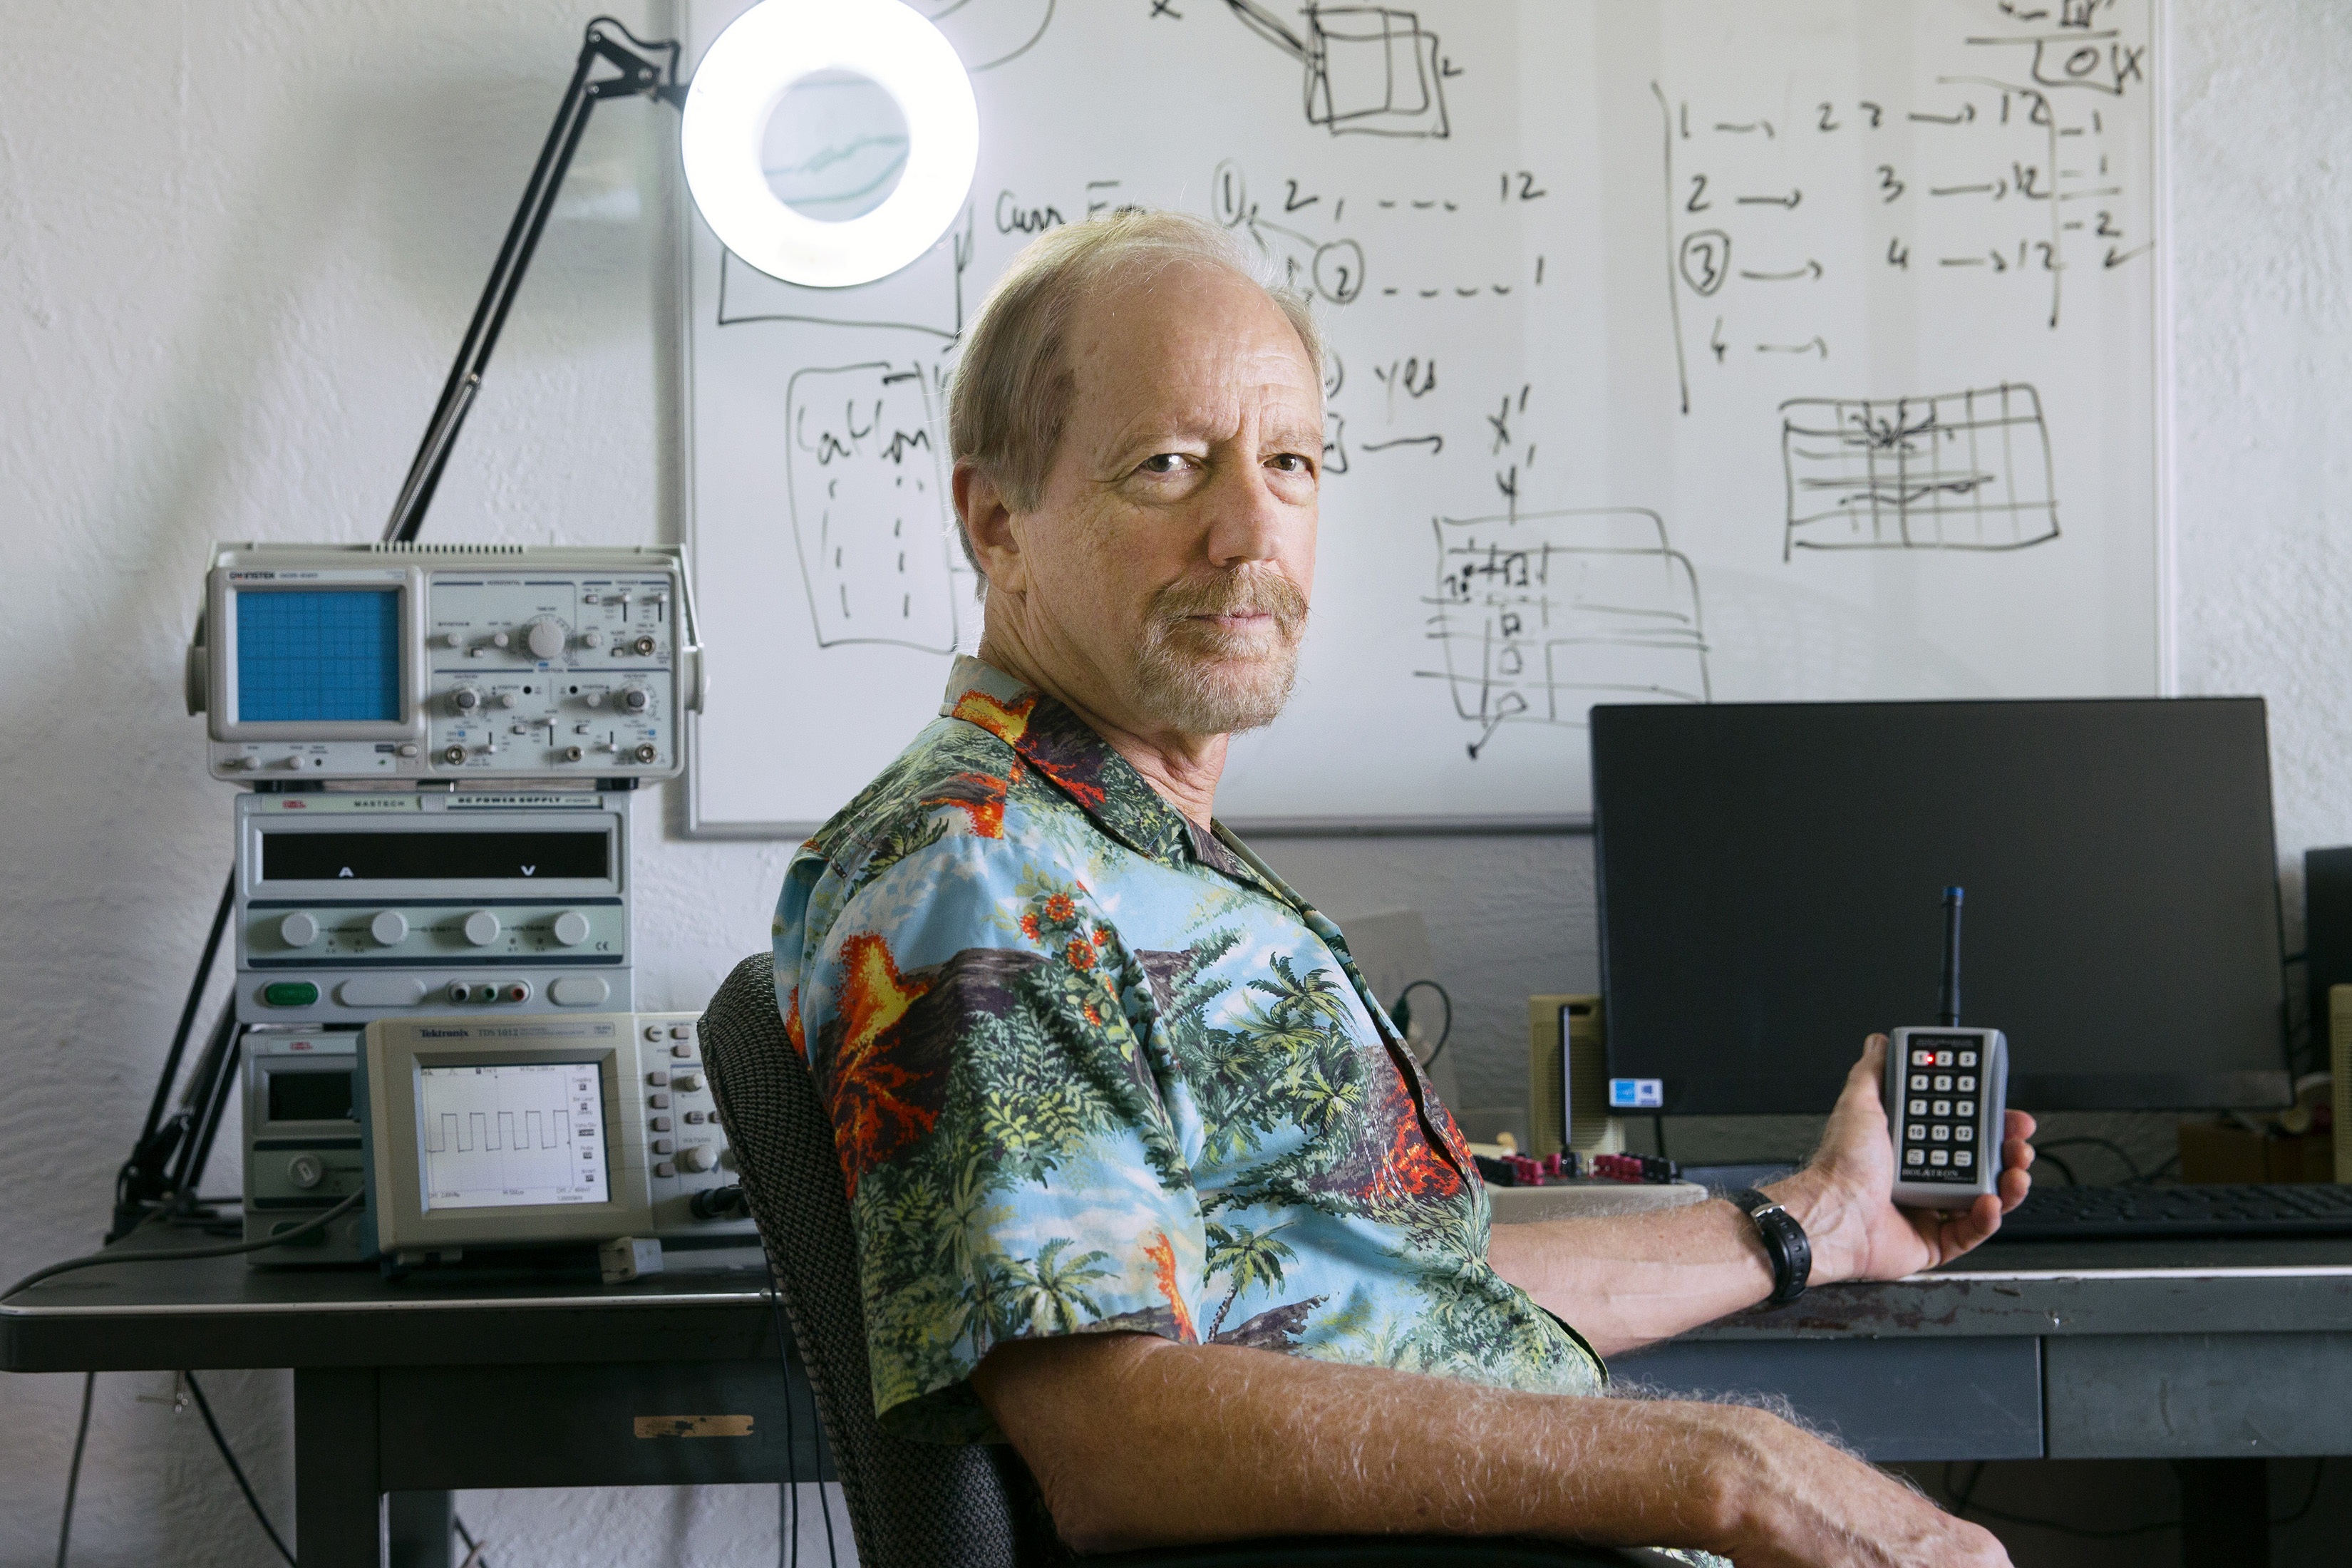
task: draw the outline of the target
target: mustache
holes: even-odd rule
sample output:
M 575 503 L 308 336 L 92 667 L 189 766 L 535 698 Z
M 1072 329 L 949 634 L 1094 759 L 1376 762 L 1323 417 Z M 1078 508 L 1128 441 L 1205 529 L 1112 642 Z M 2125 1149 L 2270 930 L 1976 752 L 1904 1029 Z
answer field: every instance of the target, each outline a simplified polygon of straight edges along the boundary
M 1304 627 L 1310 610 L 1307 595 L 1286 577 L 1274 573 L 1252 573 L 1170 584 L 1156 595 L 1152 605 L 1154 618 L 1165 624 L 1196 616 L 1252 613 L 1270 616 L 1287 637 L 1295 638 Z

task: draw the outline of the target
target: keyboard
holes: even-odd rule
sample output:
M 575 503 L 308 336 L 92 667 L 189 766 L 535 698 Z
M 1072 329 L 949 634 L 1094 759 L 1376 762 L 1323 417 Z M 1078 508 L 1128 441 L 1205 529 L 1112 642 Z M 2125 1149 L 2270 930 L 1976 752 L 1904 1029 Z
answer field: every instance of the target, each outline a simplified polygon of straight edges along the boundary
M 2002 1220 L 2000 1239 L 2163 1238 L 2202 1237 L 2279 1237 L 2352 1235 L 2352 1184 L 2227 1184 L 2149 1187 L 2034 1187 L 2024 1203 Z

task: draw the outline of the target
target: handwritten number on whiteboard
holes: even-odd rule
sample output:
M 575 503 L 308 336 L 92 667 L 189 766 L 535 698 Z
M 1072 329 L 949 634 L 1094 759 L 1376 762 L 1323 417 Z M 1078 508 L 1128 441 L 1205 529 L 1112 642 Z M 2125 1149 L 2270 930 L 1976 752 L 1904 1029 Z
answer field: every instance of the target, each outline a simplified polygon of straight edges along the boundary
M 2097 213 L 2098 225 L 2094 233 L 2102 237 L 2116 238 L 2123 237 L 2123 231 L 2114 226 L 2111 211 L 2102 210 Z
M 1712 204 L 1703 199 L 1708 180 L 1705 174 L 1693 174 L 1692 179 L 1692 189 L 1685 205 L 1685 211 L 1694 214 L 1710 210 Z
M 1876 169 L 1880 178 L 1878 189 L 1883 193 L 1883 204 L 1892 203 L 1902 195 L 1907 187 L 1896 176 L 1895 168 L 1889 164 L 1879 164 Z
M 1548 190 L 1535 185 L 1535 177 L 1530 171 L 1521 170 L 1516 172 L 1505 171 L 1500 175 L 1500 199 L 1507 202 L 1513 198 L 1513 180 L 1517 182 L 1517 198 L 1521 201 L 1530 201 L 1549 195 Z
M 1884 110 L 1881 105 L 1864 100 L 1857 105 L 1870 115 L 1870 127 L 1874 130 L 1880 127 L 1883 120 Z
M 1910 255 L 1909 248 L 1902 244 L 1899 237 L 1890 239 L 1886 258 L 1890 266 L 1906 270 L 1909 269 Z
M 1833 132 L 1841 128 L 1841 124 L 1832 119 L 1832 104 L 1825 101 L 1818 104 L 1819 119 L 1819 130 L 1824 132 Z

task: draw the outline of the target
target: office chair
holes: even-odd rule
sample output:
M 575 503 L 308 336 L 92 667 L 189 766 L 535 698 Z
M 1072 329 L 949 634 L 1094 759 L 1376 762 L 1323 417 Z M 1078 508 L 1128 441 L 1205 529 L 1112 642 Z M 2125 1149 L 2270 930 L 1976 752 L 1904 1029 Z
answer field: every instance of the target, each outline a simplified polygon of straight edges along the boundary
M 1010 1445 L 945 1446 L 899 1439 L 880 1428 L 872 1404 L 854 1237 L 830 1123 L 799 1053 L 787 1041 L 775 1001 L 771 955 L 761 952 L 737 965 L 705 1011 L 700 1026 L 704 1062 L 743 1186 L 814 1394 L 825 1438 L 835 1461 L 861 1568 L 1045 1568 L 1078 1561 L 1058 1539 L 1035 1483 Z M 1366 1537 L 1350 1539 L 1294 1538 L 1086 1558 L 1087 1563 L 1136 1568 L 1618 1568 L 1671 1561 L 1661 1554 L 1494 1540 Z

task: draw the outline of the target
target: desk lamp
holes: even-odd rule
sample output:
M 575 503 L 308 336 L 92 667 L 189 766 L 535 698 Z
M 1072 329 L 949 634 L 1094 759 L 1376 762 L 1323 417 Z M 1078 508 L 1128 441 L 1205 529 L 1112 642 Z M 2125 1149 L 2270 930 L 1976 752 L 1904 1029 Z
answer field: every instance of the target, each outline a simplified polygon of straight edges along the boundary
M 382 537 L 386 543 L 415 541 L 594 106 L 608 98 L 651 97 L 681 108 L 680 153 L 691 197 L 716 235 L 744 261 L 787 283 L 837 289 L 876 280 L 911 264 L 944 233 L 966 198 L 978 160 L 977 110 L 969 78 L 951 46 L 930 22 L 898 0 L 759 0 L 714 40 L 689 83 L 679 79 L 680 44 L 640 40 L 610 16 L 589 22 L 571 79 Z M 761 142 L 779 102 L 803 79 L 833 68 L 870 78 L 892 96 L 908 125 L 910 150 L 898 187 L 873 211 L 841 223 L 810 219 L 791 209 L 765 181 Z M 137 1225 L 153 1205 L 193 1194 L 234 1085 L 240 1035 L 233 1001 L 224 1005 L 172 1116 L 164 1115 L 235 899 L 231 872 L 138 1141 L 118 1176 L 111 1242 Z

